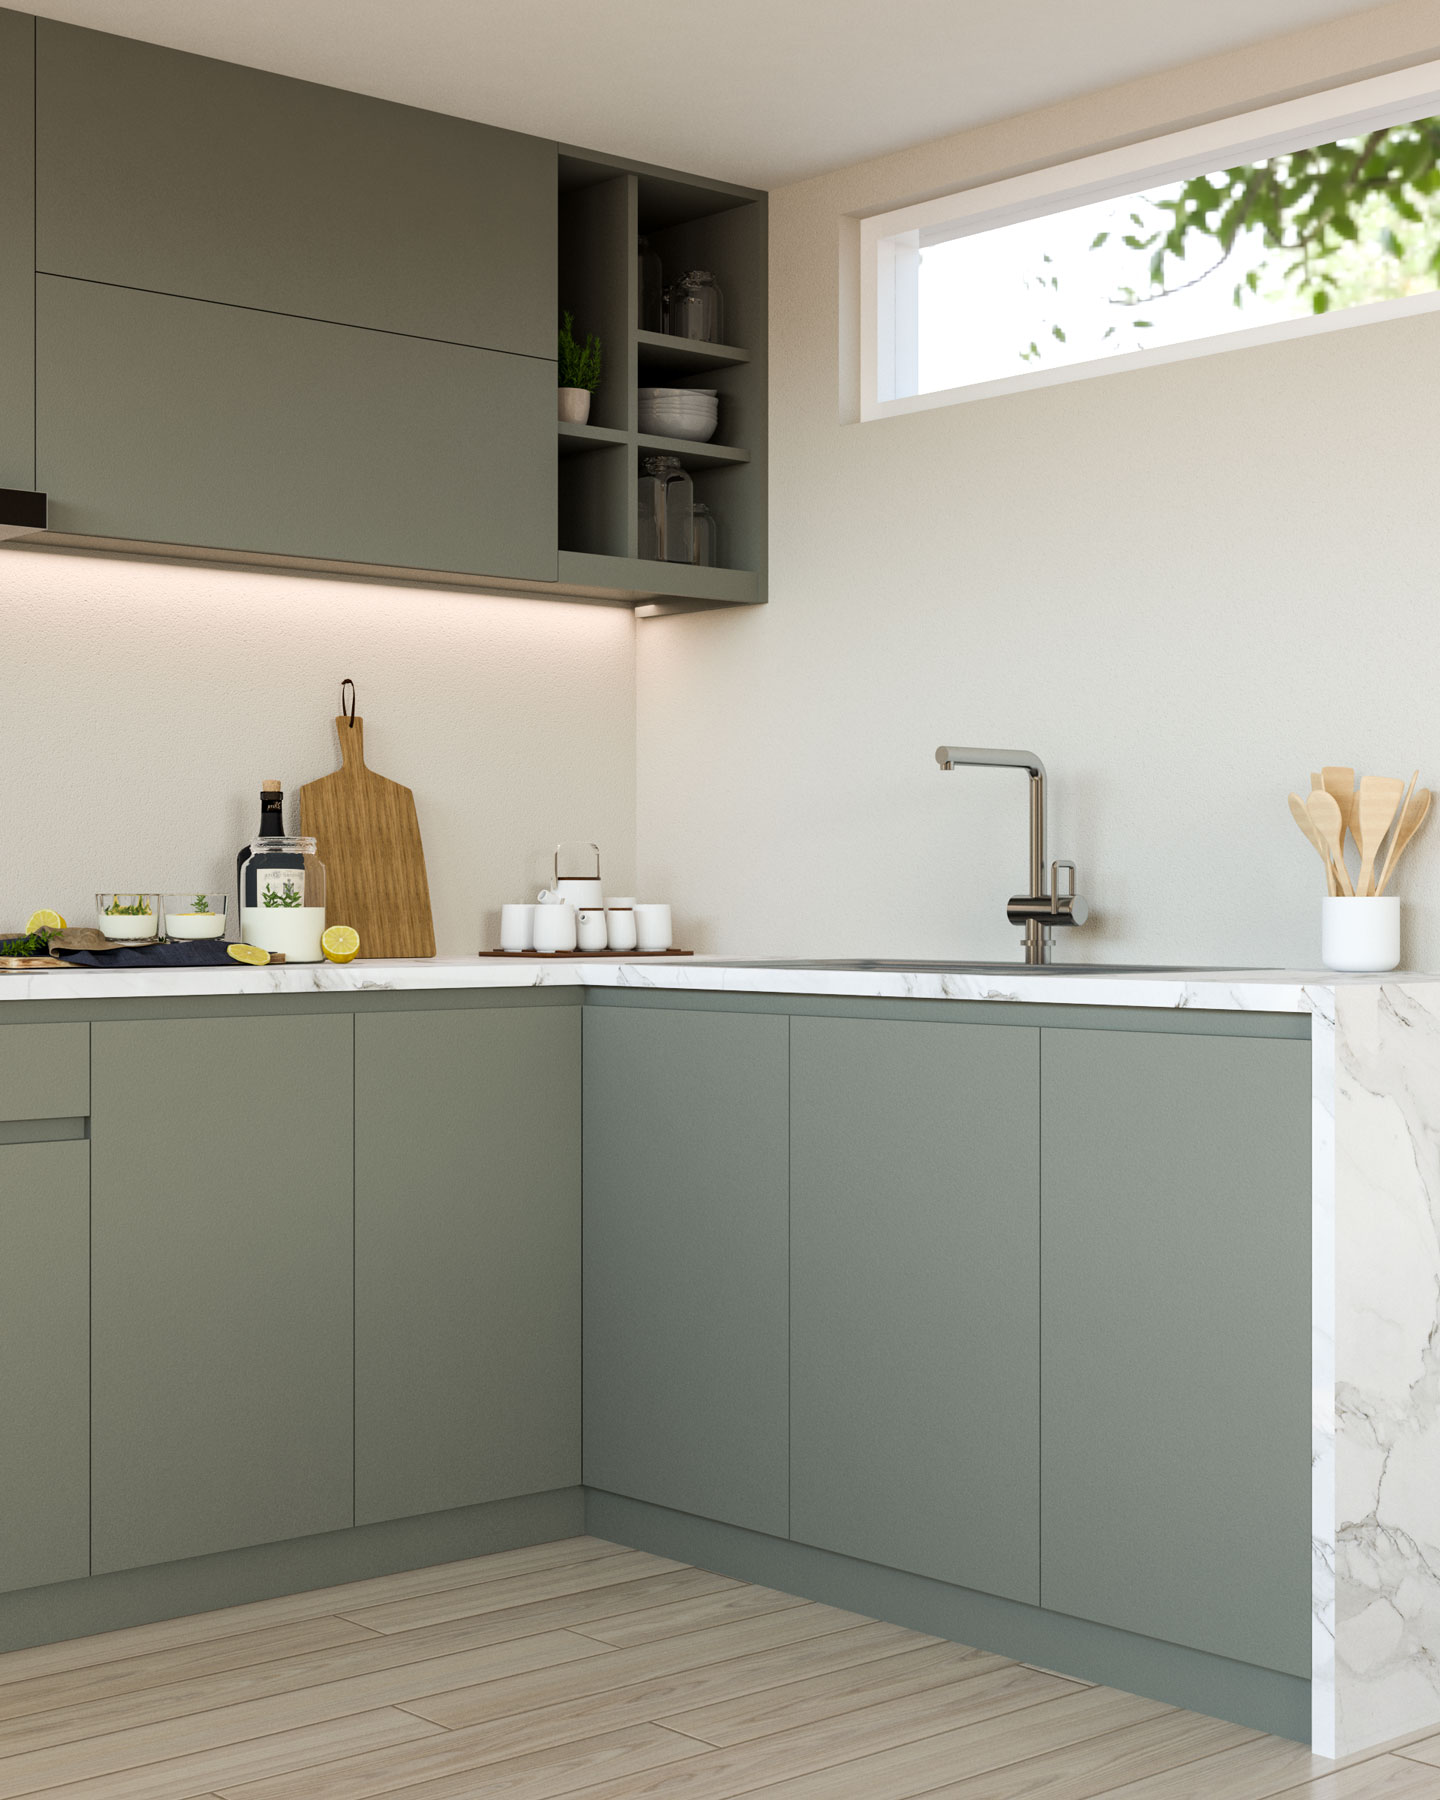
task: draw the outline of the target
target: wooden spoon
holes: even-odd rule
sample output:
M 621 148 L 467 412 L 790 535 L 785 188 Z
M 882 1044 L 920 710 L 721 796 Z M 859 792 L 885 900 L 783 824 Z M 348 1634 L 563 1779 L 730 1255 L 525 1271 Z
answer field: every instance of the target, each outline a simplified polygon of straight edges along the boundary
M 1322 840 L 1317 840 L 1326 866 L 1327 892 L 1331 898 L 1339 895 L 1339 887 L 1331 860 Z M 1324 781 L 1321 772 L 1311 772 L 1311 792 L 1324 791 Z M 1305 814 L 1306 823 L 1300 828 L 1308 833 L 1311 822 Z
M 1383 894 L 1400 856 L 1426 818 L 1432 797 L 1431 789 L 1424 789 L 1412 793 L 1403 810 L 1400 822 L 1386 858 L 1376 890 L 1377 895 Z
M 1306 810 L 1326 846 L 1343 895 L 1354 898 L 1355 891 L 1343 860 L 1341 844 L 1342 820 L 1340 808 L 1333 795 L 1323 790 L 1310 793 L 1306 802 Z
M 1338 890 L 1330 853 L 1323 838 L 1299 796 L 1292 792 L 1288 797 L 1290 809 L 1298 826 L 1320 856 L 1325 867 L 1328 891 L 1333 896 Z
M 1355 772 L 1353 768 L 1327 765 L 1322 768 L 1320 785 L 1335 798 L 1340 808 L 1342 823 L 1341 845 L 1343 853 L 1345 832 L 1349 831 L 1353 839 L 1355 835 L 1355 813 L 1356 787 Z M 1362 849 L 1356 840 L 1357 854 Z
M 1374 894 L 1374 862 L 1382 841 L 1396 814 L 1405 790 L 1405 784 L 1399 778 L 1362 777 L 1358 792 L 1356 810 L 1352 817 L 1359 819 L 1362 855 L 1361 866 L 1354 891 L 1363 898 Z

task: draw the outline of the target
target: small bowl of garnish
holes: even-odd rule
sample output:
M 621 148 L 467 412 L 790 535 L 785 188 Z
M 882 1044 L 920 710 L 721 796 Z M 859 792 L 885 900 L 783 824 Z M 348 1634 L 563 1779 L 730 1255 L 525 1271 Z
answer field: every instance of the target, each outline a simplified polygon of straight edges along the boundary
M 223 939 L 226 931 L 227 895 L 193 891 L 178 893 L 167 893 L 164 897 L 164 925 L 166 938 L 172 942 L 208 939 Z
M 161 912 L 161 898 L 160 894 L 132 893 L 98 893 L 96 899 L 98 928 L 106 938 L 116 941 L 133 943 L 155 941 L 159 935 Z

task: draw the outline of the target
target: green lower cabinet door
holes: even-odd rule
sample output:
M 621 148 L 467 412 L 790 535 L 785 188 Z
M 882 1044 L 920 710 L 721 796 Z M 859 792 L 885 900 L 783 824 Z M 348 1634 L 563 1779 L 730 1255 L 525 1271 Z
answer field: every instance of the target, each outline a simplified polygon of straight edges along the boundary
M 787 1431 L 787 1019 L 782 1016 L 593 1005 L 585 1008 L 585 1484 L 783 1538 L 788 1528 Z
M 102 1022 L 93 1026 L 92 1153 L 93 1249 L 93 1570 L 100 1573 L 348 1527 L 352 1523 L 353 1023 L 349 1015 Z
M 36 278 L 36 484 L 49 492 L 51 528 L 64 533 L 429 570 L 556 580 L 555 363 L 401 335 L 44 275 Z
M 1038 1030 L 830 1018 L 796 1018 L 792 1026 L 792 1538 L 826 1549 L 1025 1602 L 1038 1601 Z
M 79 1578 L 89 1574 L 89 1146 L 82 1141 L 0 1145 L 0 1592 Z
M 356 1514 L 360 1524 L 576 1485 L 580 1476 L 580 1008 L 524 1006 L 360 1015 L 356 1020 Z
M 1295 1040 L 1049 1029 L 1043 1033 L 1043 1604 L 1050 1609 L 1297 1676 L 1310 1673 L 1310 1045 Z

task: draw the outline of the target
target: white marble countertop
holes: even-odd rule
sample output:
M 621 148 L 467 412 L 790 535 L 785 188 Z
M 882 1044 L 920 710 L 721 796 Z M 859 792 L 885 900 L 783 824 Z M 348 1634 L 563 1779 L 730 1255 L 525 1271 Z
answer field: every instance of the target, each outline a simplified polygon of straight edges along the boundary
M 460 958 L 360 960 L 354 963 L 158 970 L 76 968 L 59 972 L 0 974 L 0 1001 L 212 996 L 574 986 L 687 991 L 930 999 L 1333 1014 L 1333 992 L 1341 987 L 1440 981 L 1440 975 L 1343 975 L 1325 971 L 1178 969 L 1085 971 L 1084 965 L 1053 965 L 1042 970 L 918 962 L 880 969 L 856 963 L 752 962 L 715 957 L 621 960 Z

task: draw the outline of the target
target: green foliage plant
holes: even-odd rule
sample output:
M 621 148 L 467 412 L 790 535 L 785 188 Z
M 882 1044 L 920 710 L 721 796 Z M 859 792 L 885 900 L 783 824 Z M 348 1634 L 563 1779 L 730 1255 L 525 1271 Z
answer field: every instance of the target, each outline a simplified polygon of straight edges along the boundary
M 205 914 L 210 912 L 210 908 L 207 894 L 197 894 L 194 898 L 192 904 L 194 912 L 198 914 Z
M 589 333 L 581 344 L 575 337 L 573 315 L 566 310 L 563 315 L 558 338 L 558 386 L 595 391 L 600 382 L 602 361 L 600 339 Z
M 282 891 L 278 894 L 272 889 L 267 889 L 263 895 L 263 905 L 267 908 L 298 908 L 302 906 L 302 896 L 292 880 L 287 879 L 284 883 Z
M 105 916 L 150 916 L 151 908 L 143 899 L 131 904 L 121 904 L 117 895 L 105 910 Z
M 49 945 L 53 932 L 47 928 L 35 933 L 10 939 L 0 938 L 0 957 L 11 958 L 29 958 L 45 956 L 49 951 Z

